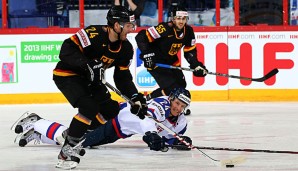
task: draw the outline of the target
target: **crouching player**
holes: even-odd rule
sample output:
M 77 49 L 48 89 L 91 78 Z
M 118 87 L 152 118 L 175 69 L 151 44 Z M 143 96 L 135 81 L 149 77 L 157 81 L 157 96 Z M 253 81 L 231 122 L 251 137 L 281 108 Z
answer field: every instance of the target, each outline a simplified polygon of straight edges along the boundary
M 121 109 L 119 113 L 115 118 L 110 120 L 105 124 L 89 132 L 84 135 L 85 139 L 81 146 L 86 147 L 90 147 L 112 143 L 122 138 L 127 138 L 136 134 L 143 135 L 143 140 L 151 150 L 159 151 L 163 151 L 167 145 L 183 145 L 179 140 L 169 133 L 158 126 L 153 119 L 147 117 L 143 120 L 130 112 L 130 107 L 129 103 L 119 103 Z M 147 102 L 148 104 L 148 114 L 172 130 L 180 135 L 184 134 L 187 128 L 187 121 L 184 112 L 192 101 L 190 100 L 191 96 L 189 91 L 183 88 L 175 88 L 170 94 L 169 96 L 163 96 L 155 98 Z M 16 124 L 15 131 L 19 136 L 19 146 L 23 147 L 33 140 L 38 140 L 44 143 L 57 144 L 57 145 L 61 144 L 61 137 L 65 137 L 68 128 L 58 123 L 46 120 L 33 113 L 23 119 L 22 119 Z M 192 140 L 186 136 L 181 136 L 186 141 L 191 144 Z

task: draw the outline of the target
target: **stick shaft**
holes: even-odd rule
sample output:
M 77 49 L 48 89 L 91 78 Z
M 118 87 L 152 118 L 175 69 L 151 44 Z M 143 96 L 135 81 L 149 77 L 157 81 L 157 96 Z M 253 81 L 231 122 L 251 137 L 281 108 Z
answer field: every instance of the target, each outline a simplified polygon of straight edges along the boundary
M 113 91 L 121 97 L 126 101 L 130 103 L 128 104 L 132 104 L 131 105 L 135 103 L 129 98 L 123 94 L 117 89 L 107 82 L 104 82 L 104 83 L 107 87 Z
M 283 153 L 294 154 L 298 154 L 298 151 L 287 151 L 271 150 L 251 149 L 244 149 L 228 148 L 212 147 L 207 147 L 195 146 L 195 148 L 200 149 L 215 150 L 233 151 L 238 151 L 253 152 L 257 152 L 272 153 Z
M 269 72 L 264 76 L 259 78 L 254 78 L 239 76 L 226 74 L 214 72 L 209 72 L 206 74 L 219 76 L 226 77 L 239 79 L 251 81 L 262 82 L 270 78 L 278 73 L 278 69 L 275 68 Z M 189 71 L 193 72 L 196 70 L 194 69 L 181 67 L 175 66 L 164 64 L 157 63 L 156 66 L 162 67 L 164 68 L 175 69 Z

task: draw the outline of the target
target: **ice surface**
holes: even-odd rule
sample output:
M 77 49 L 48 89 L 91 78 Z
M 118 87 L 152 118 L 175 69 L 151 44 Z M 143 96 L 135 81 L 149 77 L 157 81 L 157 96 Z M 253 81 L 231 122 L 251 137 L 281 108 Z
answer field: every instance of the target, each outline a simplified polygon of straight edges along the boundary
M 212 147 L 264 149 L 271 150 L 283 150 L 298 151 L 298 103 L 294 102 L 273 102 L 269 103 L 261 102 L 254 103 L 250 102 L 197 102 L 191 104 L 192 115 L 186 117 L 189 121 L 188 129 L 186 134 L 192 138 L 194 145 Z M 167 152 L 162 152 L 150 151 L 142 141 L 140 136 L 133 136 L 131 138 L 120 140 L 113 144 L 101 146 L 99 149 L 87 149 L 85 156 L 81 158 L 81 162 L 75 170 L 86 170 L 90 171 L 94 170 L 121 171 L 174 171 L 223 170 L 257 171 L 264 170 L 298 170 L 298 154 L 287 154 L 256 152 L 219 151 L 209 150 L 201 150 L 213 158 L 221 160 L 241 156 L 247 157 L 246 162 L 232 168 L 228 168 L 217 166 L 209 159 L 203 156 L 199 150 L 184 151 L 170 150 Z M 41 105 L 0 105 L 1 114 L 0 127 L 0 170 L 23 171 L 46 171 L 59 170 L 54 167 L 57 161 L 57 156 L 61 147 L 43 144 L 36 145 L 32 142 L 25 147 L 21 147 L 13 143 L 16 134 L 10 130 L 11 125 L 26 111 L 34 112 L 46 119 L 56 121 L 68 125 L 73 116 L 77 111 L 68 104 L 45 104 Z

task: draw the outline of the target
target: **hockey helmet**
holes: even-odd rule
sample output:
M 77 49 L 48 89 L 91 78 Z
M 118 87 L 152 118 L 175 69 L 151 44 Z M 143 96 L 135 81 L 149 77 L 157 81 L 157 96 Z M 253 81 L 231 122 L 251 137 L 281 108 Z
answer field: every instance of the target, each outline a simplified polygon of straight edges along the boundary
M 117 5 L 110 8 L 107 14 L 106 20 L 107 18 L 107 23 L 108 25 L 113 27 L 115 22 L 123 23 L 121 24 L 129 22 L 135 25 L 135 19 L 134 15 L 131 11 L 126 8 L 122 6 Z
M 186 16 L 188 20 L 188 13 L 186 9 L 186 8 L 183 7 L 183 6 L 176 4 L 172 4 L 170 11 L 169 9 L 169 13 L 168 15 L 171 19 L 172 20 L 175 18 L 173 17 L 179 16 L 184 17 L 182 16 Z
M 181 88 L 174 88 L 171 92 L 169 96 L 169 98 L 171 101 L 175 99 L 176 98 L 178 99 L 187 105 L 186 107 L 188 107 L 190 105 L 191 99 L 191 95 L 189 91 L 185 89 L 180 87 Z

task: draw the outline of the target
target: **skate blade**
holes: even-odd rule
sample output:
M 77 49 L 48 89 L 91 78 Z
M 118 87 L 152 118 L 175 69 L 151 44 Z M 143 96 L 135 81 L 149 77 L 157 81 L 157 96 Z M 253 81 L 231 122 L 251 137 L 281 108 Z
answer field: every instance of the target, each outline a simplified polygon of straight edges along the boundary
M 69 161 L 58 159 L 58 162 L 55 167 L 60 169 L 67 170 L 73 169 L 77 167 L 78 163 L 74 161 Z
M 19 141 L 24 133 L 20 133 L 19 135 L 18 133 L 14 140 L 14 143 L 17 144 L 18 144 Z
M 17 121 L 12 125 L 10 129 L 13 131 L 14 131 L 16 126 L 20 121 L 21 120 L 25 118 L 31 114 L 29 111 L 26 111 L 25 113 L 21 115 Z
M 246 157 L 242 156 L 240 156 L 230 159 L 225 160 L 221 160 L 221 166 L 232 165 L 237 165 L 245 162 L 246 161 Z

